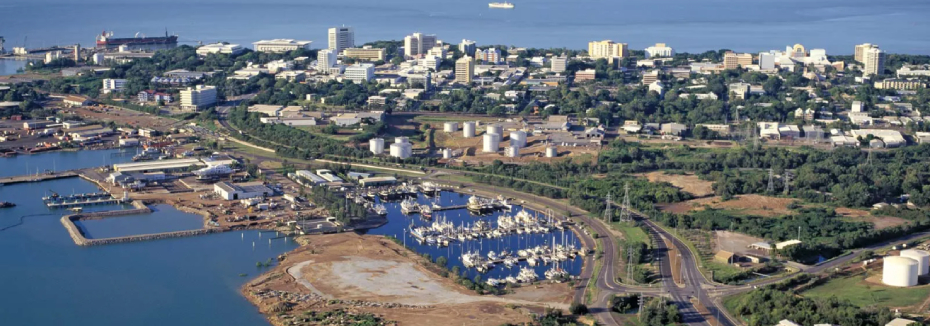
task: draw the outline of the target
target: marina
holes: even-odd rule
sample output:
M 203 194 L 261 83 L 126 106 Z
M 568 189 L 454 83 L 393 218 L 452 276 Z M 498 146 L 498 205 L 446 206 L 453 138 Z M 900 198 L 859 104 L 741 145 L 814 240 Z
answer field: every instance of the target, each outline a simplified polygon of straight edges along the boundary
M 543 280 L 564 280 L 580 273 L 587 250 L 581 247 L 579 239 L 572 229 L 574 224 L 552 214 L 547 214 L 512 204 L 502 198 L 488 199 L 450 191 L 441 191 L 430 196 L 421 193 L 401 200 L 383 201 L 379 198 L 371 199 L 371 205 L 382 205 L 387 211 L 386 216 L 388 223 L 378 228 L 367 230 L 368 234 L 377 234 L 395 237 L 405 245 L 420 254 L 428 254 L 435 259 L 445 256 L 449 268 L 459 267 L 470 279 L 480 275 L 489 282 L 492 278 L 497 285 L 504 285 L 509 278 L 517 283 L 525 283 Z M 488 211 L 475 211 L 467 209 L 469 202 L 486 204 L 495 202 L 498 208 Z M 425 218 L 418 209 L 425 206 L 431 207 L 432 218 Z

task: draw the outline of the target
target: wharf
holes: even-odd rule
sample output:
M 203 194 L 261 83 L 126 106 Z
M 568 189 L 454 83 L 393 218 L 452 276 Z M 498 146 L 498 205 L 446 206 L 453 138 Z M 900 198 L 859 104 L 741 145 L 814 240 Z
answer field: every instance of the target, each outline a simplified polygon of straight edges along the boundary
M 82 206 L 86 206 L 108 204 L 115 204 L 121 202 L 121 199 L 112 198 L 99 198 L 82 200 L 68 201 L 60 201 L 56 202 L 52 201 L 46 203 L 47 207 L 52 208 L 62 208 Z
M 454 210 L 467 208 L 467 205 L 454 205 L 452 206 L 440 206 L 442 207 L 437 206 L 433 206 L 431 207 L 434 212 L 437 211 Z
M 80 170 L 70 170 L 67 171 L 34 175 L 23 175 L 19 176 L 9 177 L 0 178 L 0 185 L 6 185 L 29 182 L 37 182 L 57 179 L 66 178 L 76 177 L 80 175 Z

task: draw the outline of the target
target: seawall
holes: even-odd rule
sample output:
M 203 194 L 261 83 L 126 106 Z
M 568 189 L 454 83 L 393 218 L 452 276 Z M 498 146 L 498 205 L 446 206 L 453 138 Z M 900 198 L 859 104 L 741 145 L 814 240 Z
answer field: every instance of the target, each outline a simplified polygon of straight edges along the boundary
M 135 235 L 119 237 L 96 239 L 87 239 L 74 221 L 87 220 L 97 220 L 115 217 L 120 217 L 128 215 L 150 213 L 153 211 L 143 204 L 137 201 L 132 204 L 137 208 L 125 210 L 98 212 L 67 215 L 62 217 L 60 221 L 66 229 L 74 242 L 80 246 L 94 246 L 123 243 L 144 241 L 193 236 L 222 232 L 222 229 L 214 228 L 209 228 L 158 233 Z

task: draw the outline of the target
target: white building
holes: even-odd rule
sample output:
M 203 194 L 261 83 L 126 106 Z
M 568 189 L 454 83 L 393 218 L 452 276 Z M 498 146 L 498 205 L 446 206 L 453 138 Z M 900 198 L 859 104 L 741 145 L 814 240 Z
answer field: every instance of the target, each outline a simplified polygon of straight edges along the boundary
M 317 64 L 318 68 L 329 68 L 335 66 L 337 61 L 337 53 L 332 49 L 319 50 L 317 56 Z
M 303 41 L 291 39 L 275 39 L 271 40 L 263 40 L 252 43 L 256 52 L 282 53 L 302 49 L 309 50 L 311 46 L 312 41 Z
M 499 49 L 495 48 L 489 48 L 484 50 L 477 50 L 475 53 L 475 59 L 479 61 L 483 61 L 485 63 L 493 64 L 497 64 L 501 62 L 501 53 Z
M 558 56 L 560 57 L 555 57 L 551 59 L 551 71 L 556 73 L 560 73 L 566 71 L 567 67 L 568 58 L 565 56 Z
M 414 33 L 404 38 L 404 53 L 406 57 L 417 57 L 424 54 L 437 45 L 437 39 L 436 35 L 427 35 L 420 33 Z
M 192 87 L 180 91 L 181 101 L 181 107 L 184 109 L 197 110 L 213 106 L 217 101 L 217 91 L 215 86 L 198 85 L 196 88 Z
M 196 53 L 201 56 L 205 56 L 211 54 L 223 54 L 236 55 L 246 50 L 238 44 L 220 43 L 215 43 L 202 46 L 196 49 Z
M 354 29 L 351 27 L 342 27 L 333 27 L 328 30 L 328 50 L 334 50 L 337 55 L 346 49 L 355 47 L 354 38 Z
M 664 95 L 664 85 L 661 81 L 657 81 L 650 84 L 649 83 L 648 89 L 649 91 L 653 91 L 657 93 L 660 97 Z
M 419 65 L 425 68 L 429 69 L 433 71 L 438 71 L 442 61 L 443 60 L 439 57 L 431 55 L 428 55 L 423 58 L 419 60 Z
M 459 51 L 467 55 L 474 54 L 477 49 L 476 42 L 471 40 L 463 39 L 461 43 L 459 45 Z
M 863 76 L 876 75 L 880 75 L 884 73 L 885 67 L 885 53 L 883 50 L 876 48 L 870 48 L 864 51 L 863 56 L 864 63 Z
M 214 192 L 220 197 L 226 200 L 236 200 L 270 196 L 274 192 L 260 182 L 234 184 L 226 181 L 214 184 Z
M 769 71 L 775 69 L 775 56 L 771 53 L 767 52 L 763 52 L 759 54 L 759 69 L 763 71 Z
M 374 74 L 375 66 L 369 63 L 363 63 L 350 66 L 346 68 L 344 74 L 346 79 L 350 80 L 357 84 L 362 84 L 374 78 Z
M 675 53 L 673 49 L 669 47 L 664 43 L 657 43 L 656 45 L 646 48 L 645 51 L 646 58 L 663 57 L 672 57 Z
M 108 94 L 112 92 L 121 92 L 124 88 L 127 81 L 126 79 L 106 79 L 102 80 L 103 86 L 102 90 L 103 94 Z

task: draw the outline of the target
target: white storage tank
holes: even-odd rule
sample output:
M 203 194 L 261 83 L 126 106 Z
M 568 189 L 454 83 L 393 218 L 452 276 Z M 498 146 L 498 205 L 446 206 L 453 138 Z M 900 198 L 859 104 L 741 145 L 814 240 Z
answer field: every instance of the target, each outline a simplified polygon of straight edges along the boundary
M 375 139 L 370 139 L 369 144 L 370 142 L 370 151 L 375 154 L 378 155 L 383 154 L 384 150 L 384 139 L 382 138 L 373 138 Z
M 499 148 L 500 142 L 500 134 L 492 134 L 488 133 L 483 136 L 483 152 L 490 153 L 497 152 Z
M 489 134 L 495 134 L 500 136 L 503 137 L 503 126 L 499 124 L 490 124 L 492 125 L 488 125 L 486 133 Z
M 898 287 L 907 287 L 917 285 L 918 271 L 918 262 L 912 258 L 896 256 L 884 257 L 882 282 L 887 285 Z
M 527 141 L 527 135 L 525 131 L 519 130 L 518 131 L 514 131 L 510 132 L 510 142 L 511 146 L 526 147 Z
M 396 137 L 395 139 L 395 143 L 398 144 L 402 144 L 409 143 L 408 137 L 403 137 L 403 136 L 401 137 Z
M 520 155 L 520 148 L 522 147 L 512 145 L 506 148 L 506 156 L 512 158 L 521 156 Z
M 458 130 L 458 122 L 445 122 L 444 125 L 444 129 L 443 127 L 444 132 L 450 133 L 454 132 Z
M 558 156 L 557 147 L 555 146 L 548 146 L 546 149 L 545 153 L 546 157 L 551 158 L 557 157 Z
M 442 150 L 442 157 L 445 159 L 451 159 L 452 157 L 452 150 L 447 148 Z
M 397 157 L 402 159 L 406 159 L 412 156 L 412 145 L 408 143 L 395 143 L 390 145 L 390 156 Z
M 476 135 L 476 123 L 478 122 L 472 121 L 466 121 L 468 122 L 464 122 L 463 129 L 463 137 L 468 138 L 475 137 Z
M 900 252 L 900 256 L 910 258 L 916 260 L 918 263 L 918 275 L 925 275 L 930 273 L 930 252 L 922 250 L 914 249 L 908 249 Z

